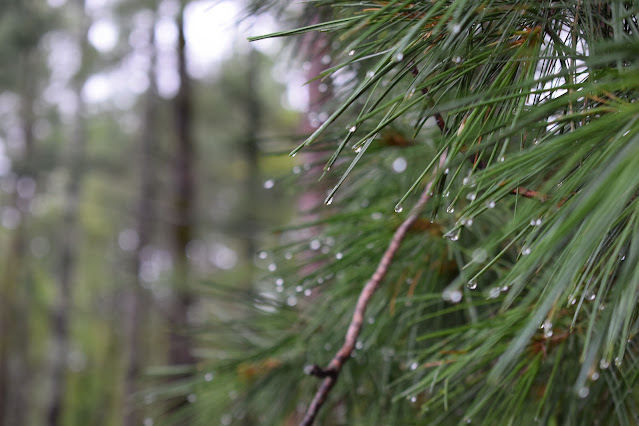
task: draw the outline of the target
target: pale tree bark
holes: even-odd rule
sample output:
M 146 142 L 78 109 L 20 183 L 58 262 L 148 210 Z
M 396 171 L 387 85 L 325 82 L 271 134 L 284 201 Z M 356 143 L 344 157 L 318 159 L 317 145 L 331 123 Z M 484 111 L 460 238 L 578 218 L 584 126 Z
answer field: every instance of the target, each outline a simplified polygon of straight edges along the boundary
M 179 90 L 173 101 L 175 126 L 174 169 L 174 194 L 173 205 L 174 209 L 173 226 L 174 281 L 173 296 L 169 310 L 170 329 L 168 355 L 169 365 L 187 367 L 193 365 L 195 361 L 192 352 L 191 340 L 187 333 L 189 324 L 188 314 L 193 302 L 191 291 L 188 259 L 186 255 L 187 244 L 192 240 L 195 208 L 195 159 L 194 154 L 195 144 L 192 132 L 193 126 L 193 93 L 187 69 L 186 44 L 184 26 L 184 13 L 186 1 L 182 0 L 177 18 L 178 36 L 178 69 L 180 84 Z M 186 403 L 186 398 L 180 397 L 170 403 L 169 410 L 174 411 Z M 187 376 L 175 377 L 176 381 Z
M 135 426 L 141 424 L 141 410 L 134 397 L 137 391 L 141 367 L 146 357 L 147 349 L 146 340 L 142 330 L 143 324 L 147 324 L 149 304 L 147 292 L 142 288 L 141 275 L 143 263 L 143 250 L 151 244 L 155 221 L 153 205 L 156 193 L 156 146 L 158 138 L 157 126 L 158 112 L 157 84 L 156 80 L 157 50 L 155 42 L 155 15 L 149 32 L 148 53 L 150 63 L 148 71 L 149 87 L 145 96 L 143 118 L 143 125 L 139 143 L 139 189 L 137 211 L 137 222 L 136 226 L 138 241 L 133 260 L 133 281 L 125 296 L 125 337 L 127 349 L 126 360 L 126 368 L 124 380 L 124 409 L 123 426 Z
M 52 319 L 53 360 L 52 365 L 52 384 L 46 422 L 50 426 L 62 425 L 62 416 L 67 390 L 67 361 L 70 339 L 69 333 L 72 304 L 72 296 L 73 276 L 76 264 L 79 241 L 78 213 L 81 195 L 86 143 L 86 132 L 84 118 L 85 107 L 81 94 L 86 75 L 85 60 L 88 49 L 87 33 L 89 20 L 85 12 L 84 0 L 78 0 L 68 7 L 74 7 L 78 15 L 78 42 L 81 47 L 82 60 L 80 68 L 72 83 L 76 105 L 67 154 L 67 165 L 69 173 L 66 189 L 62 230 L 60 237 L 58 276 L 58 292 Z

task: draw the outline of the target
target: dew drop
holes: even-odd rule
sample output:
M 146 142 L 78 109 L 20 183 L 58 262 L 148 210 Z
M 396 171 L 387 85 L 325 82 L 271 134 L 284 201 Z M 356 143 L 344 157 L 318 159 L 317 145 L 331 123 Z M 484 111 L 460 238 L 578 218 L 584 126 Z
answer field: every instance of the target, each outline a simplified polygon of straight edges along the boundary
M 290 295 L 287 299 L 287 305 L 292 307 L 297 305 L 298 300 L 297 297 Z
M 469 181 L 469 177 L 464 177 L 462 181 L 462 185 L 467 185 Z
M 211 382 L 213 379 L 213 373 L 209 372 L 204 375 L 204 380 L 207 382 Z
M 595 381 L 598 380 L 600 374 L 598 373 L 600 372 L 594 371 L 591 375 L 591 380 Z
M 338 252 L 335 256 L 337 260 L 341 260 L 343 258 L 343 254 L 340 252 Z
M 487 208 L 490 209 L 494 208 L 496 204 L 495 201 L 490 200 L 492 201 L 488 201 L 486 205 Z
M 403 210 L 403 206 L 399 205 L 397 205 L 396 207 L 395 205 L 394 211 L 397 213 L 401 213 Z
M 601 359 L 599 365 L 600 368 L 605 370 L 605 369 L 609 368 L 610 364 L 608 360 L 604 359 Z
M 275 282 L 277 286 L 281 286 L 285 283 L 284 282 L 283 278 L 279 277 L 281 278 L 277 278 Z
M 294 166 L 293 169 L 293 173 L 295 174 L 299 174 L 301 172 L 301 168 L 298 166 Z
M 331 60 L 331 57 L 328 55 L 324 55 L 321 59 L 321 63 L 327 65 L 325 64 L 329 64 Z
M 453 213 L 455 210 L 454 204 L 451 204 L 447 207 L 446 211 L 449 213 Z
M 373 78 L 375 76 L 375 72 L 373 71 L 369 71 L 366 73 L 366 77 L 369 78 Z
M 392 165 L 393 171 L 397 173 L 401 173 L 405 171 L 407 167 L 407 163 L 406 159 L 402 157 L 398 157 L 393 161 Z
M 277 267 L 275 263 L 272 263 L 268 265 L 268 270 L 271 272 L 273 272 L 277 270 Z
M 312 290 L 311 289 L 308 289 L 304 290 L 304 295 L 308 297 L 309 296 L 312 294 Z
M 473 290 L 477 288 L 477 283 L 476 279 L 472 279 L 467 283 L 467 287 L 471 290 Z
M 450 173 L 450 169 L 448 168 L 446 168 L 443 173 L 446 175 Z
M 594 301 L 596 297 L 596 293 L 592 292 L 589 291 L 586 295 L 586 299 L 590 301 Z
M 474 222 L 473 218 L 469 218 L 468 220 L 467 218 L 465 225 L 468 227 L 472 226 L 473 222 Z
M 472 193 L 467 194 L 467 197 L 466 198 L 471 201 L 474 201 L 476 198 L 476 193 L 470 192 Z
M 301 293 L 303 290 L 303 286 L 301 285 L 297 285 L 295 289 L 297 293 Z
M 417 397 L 416 396 L 412 396 L 410 399 L 411 402 L 414 403 L 417 401 Z
M 585 387 L 580 388 L 578 392 L 579 397 L 582 398 L 586 398 L 589 394 L 589 388 L 584 386 Z
M 364 346 L 363 342 L 360 340 L 359 339 L 356 343 L 356 344 L 355 348 L 359 350 L 361 350 Z
M 505 157 L 503 156 L 499 158 L 499 162 L 504 162 L 505 161 Z
M 333 201 L 333 197 L 328 198 L 326 201 L 325 199 L 325 204 L 327 205 L 331 205 Z
M 259 256 L 260 259 L 266 259 L 268 255 L 267 252 L 263 251 L 261 251 L 258 256 Z
M 315 239 L 310 242 L 309 246 L 311 250 L 318 250 L 321 246 L 321 244 L 319 240 Z
M 355 50 L 350 50 L 352 51 L 348 52 L 348 56 L 354 56 L 355 54 Z
M 620 367 L 622 364 L 622 358 L 620 357 L 616 357 L 614 361 L 615 366 Z
M 419 365 L 416 361 L 414 362 L 410 365 L 410 369 L 412 370 L 416 370 L 418 367 Z
M 399 54 L 398 52 L 394 59 L 397 62 L 401 62 L 404 58 L 404 57 L 403 53 L 399 52 Z
M 270 180 L 265 181 L 263 185 L 263 186 L 265 189 L 269 189 L 273 188 L 275 183 L 274 182 L 272 179 L 268 179 Z
M 461 25 L 458 23 L 456 23 L 451 26 L 451 33 L 454 34 L 458 34 L 461 30 Z
M 522 255 L 524 255 L 525 256 L 530 254 L 531 250 L 530 248 L 524 248 L 522 251 Z
M 353 151 L 356 153 L 360 153 L 362 149 L 362 146 L 360 145 L 353 147 Z
M 347 130 L 351 133 L 355 132 L 357 129 L 357 127 L 353 125 L 354 126 L 352 126 Z

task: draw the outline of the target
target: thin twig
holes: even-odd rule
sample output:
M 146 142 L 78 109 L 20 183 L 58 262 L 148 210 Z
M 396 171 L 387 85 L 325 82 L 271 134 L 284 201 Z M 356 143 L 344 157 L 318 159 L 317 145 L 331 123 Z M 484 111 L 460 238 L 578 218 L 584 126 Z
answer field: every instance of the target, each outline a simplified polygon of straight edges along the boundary
M 319 410 L 324 403 L 328 394 L 335 384 L 344 364 L 350 357 L 354 349 L 362 328 L 365 311 L 372 297 L 382 280 L 386 275 L 394 257 L 398 250 L 408 230 L 418 217 L 424 206 L 430 197 L 431 188 L 434 182 L 434 178 L 427 184 L 422 193 L 419 200 L 403 223 L 396 230 L 374 273 L 362 290 L 358 299 L 354 313 L 345 338 L 345 342 L 330 362 L 327 368 L 323 369 L 316 365 L 311 366 L 306 369 L 307 373 L 324 379 L 320 387 L 316 393 L 300 425 L 307 426 L 312 424 Z M 445 159 L 445 154 L 441 157 Z M 440 158 L 440 163 L 444 162 Z

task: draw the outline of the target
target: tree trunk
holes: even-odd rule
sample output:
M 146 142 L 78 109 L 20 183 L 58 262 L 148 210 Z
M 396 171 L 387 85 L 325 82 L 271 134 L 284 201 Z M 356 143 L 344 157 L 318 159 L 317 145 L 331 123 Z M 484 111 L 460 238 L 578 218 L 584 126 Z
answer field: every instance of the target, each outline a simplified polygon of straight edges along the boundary
M 60 238 L 61 244 L 59 266 L 57 301 L 54 310 L 52 321 L 53 328 L 52 332 L 54 345 L 53 356 L 51 399 L 47 414 L 47 425 L 52 426 L 62 425 L 62 412 L 67 390 L 67 360 L 69 345 L 70 312 L 72 305 L 72 295 L 73 275 L 75 267 L 79 241 L 78 214 L 85 157 L 86 139 L 86 130 L 83 116 L 84 110 L 84 104 L 81 94 L 85 73 L 85 57 L 88 50 L 87 32 L 89 21 L 85 13 L 84 0 L 77 0 L 77 6 L 80 19 L 78 38 L 82 56 L 81 67 L 73 82 L 76 105 L 75 117 L 72 127 L 68 155 L 69 178 L 66 189 L 63 223 L 63 233 Z
M 171 329 L 169 336 L 168 361 L 171 366 L 190 366 L 194 364 L 190 337 L 186 334 L 188 327 L 188 311 L 192 304 L 192 298 L 189 282 L 189 268 L 186 248 L 192 237 L 195 195 L 194 160 L 194 142 L 192 132 L 193 113 L 192 108 L 193 103 L 191 86 L 187 70 L 186 45 L 184 30 L 184 16 L 185 2 L 182 1 L 177 21 L 178 31 L 178 68 L 180 83 L 180 88 L 174 100 L 175 135 L 174 170 L 174 201 L 173 250 L 175 263 L 174 280 L 174 293 L 169 314 Z M 169 410 L 173 411 L 186 403 L 187 399 L 181 397 L 170 403 Z M 186 376 L 176 377 L 177 380 Z
M 153 209 L 156 184 L 155 156 L 156 152 L 158 103 L 157 98 L 156 67 L 155 21 L 155 17 L 150 29 L 148 50 L 150 61 L 148 76 L 150 85 L 146 95 L 143 118 L 143 127 L 140 139 L 139 166 L 140 170 L 140 187 L 137 211 L 137 226 L 138 243 L 134 256 L 132 288 L 128 289 L 125 296 L 125 337 L 128 350 L 127 357 L 127 364 L 124 381 L 124 426 L 135 426 L 141 424 L 141 416 L 134 400 L 134 395 L 137 391 L 140 368 L 145 357 L 145 346 L 143 342 L 144 337 L 141 329 L 147 318 L 148 304 L 147 295 L 142 286 L 140 276 L 142 268 L 142 261 L 143 249 L 150 245 L 155 221 Z

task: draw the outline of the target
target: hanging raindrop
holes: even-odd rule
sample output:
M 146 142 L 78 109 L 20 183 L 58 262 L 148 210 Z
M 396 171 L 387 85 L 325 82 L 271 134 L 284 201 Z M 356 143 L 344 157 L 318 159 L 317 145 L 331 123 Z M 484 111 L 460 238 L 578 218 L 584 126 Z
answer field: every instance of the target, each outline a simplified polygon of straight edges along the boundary
M 473 290 L 477 288 L 477 283 L 476 279 L 472 279 L 468 282 L 467 287 L 471 290 Z
M 403 206 L 399 205 L 397 205 L 396 207 L 395 205 L 394 211 L 397 213 L 401 213 L 403 210 Z

